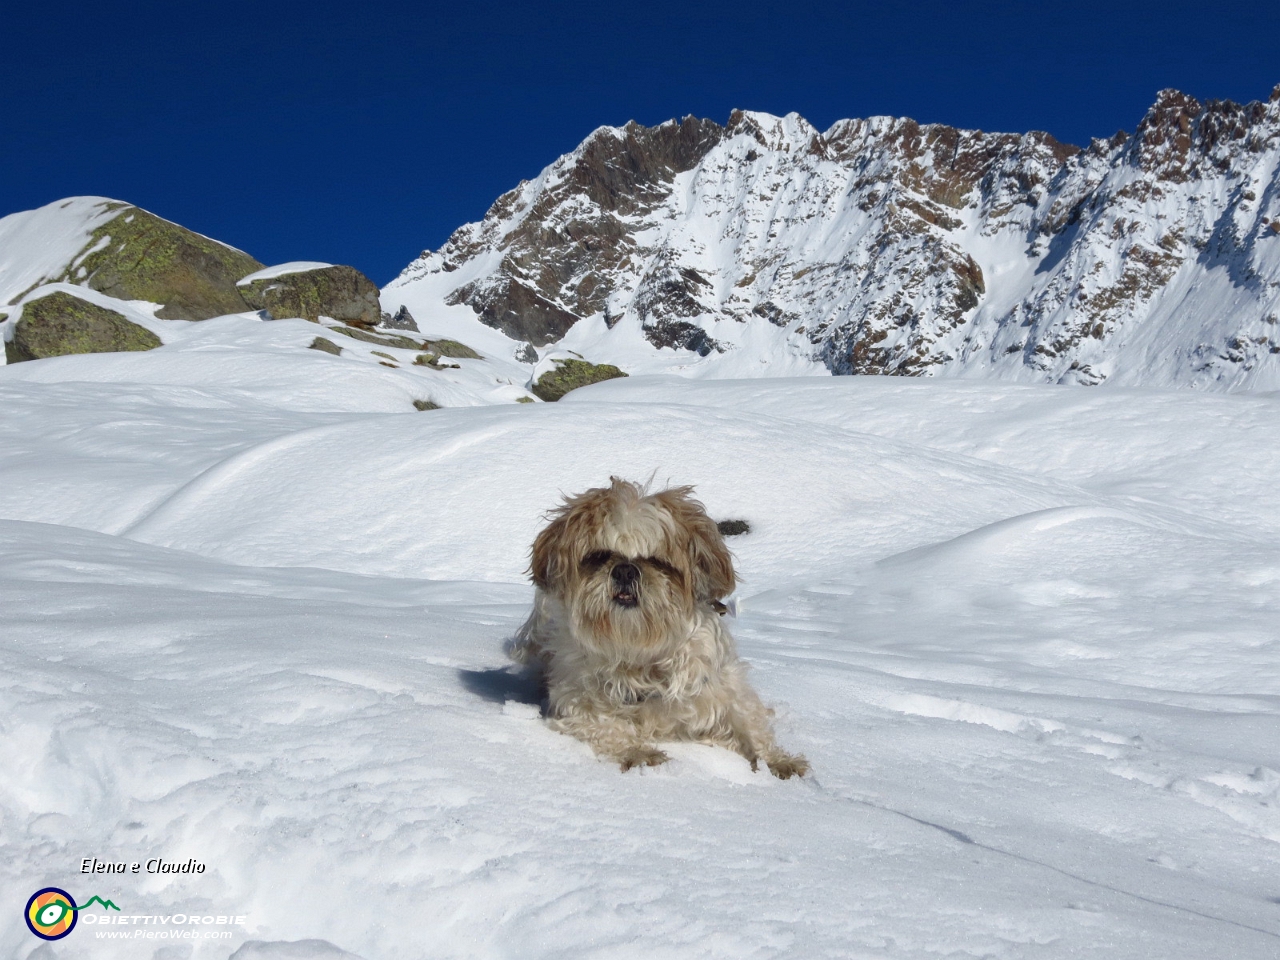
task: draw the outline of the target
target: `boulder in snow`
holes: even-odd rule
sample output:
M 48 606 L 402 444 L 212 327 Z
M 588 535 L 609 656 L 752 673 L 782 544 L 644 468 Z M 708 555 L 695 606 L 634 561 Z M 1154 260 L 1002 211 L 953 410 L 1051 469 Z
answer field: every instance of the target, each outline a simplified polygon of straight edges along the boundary
M 122 314 L 90 302 L 65 291 L 60 290 L 26 302 L 14 330 L 13 341 L 6 343 L 6 360 L 10 363 L 74 354 L 149 350 L 162 345 L 160 338 L 150 330 L 125 318 Z
M 556 401 L 572 390 L 595 383 L 628 375 L 616 366 L 609 364 L 593 364 L 583 359 L 554 359 L 554 368 L 542 374 L 530 388 L 532 393 L 539 398 L 548 402 Z
M 351 266 L 309 265 L 310 269 L 288 270 L 269 268 L 243 277 L 237 286 L 246 303 L 254 309 L 266 311 L 272 319 L 299 317 L 315 322 L 325 316 L 352 326 L 371 328 L 378 325 L 382 317 L 378 289 L 368 277 Z
M 479 353 L 467 345 L 455 340 L 443 338 L 425 340 L 425 347 L 441 356 L 454 359 L 484 359 Z
M 326 338 L 322 337 L 315 337 L 308 348 L 319 350 L 337 356 L 342 353 L 342 348 Z

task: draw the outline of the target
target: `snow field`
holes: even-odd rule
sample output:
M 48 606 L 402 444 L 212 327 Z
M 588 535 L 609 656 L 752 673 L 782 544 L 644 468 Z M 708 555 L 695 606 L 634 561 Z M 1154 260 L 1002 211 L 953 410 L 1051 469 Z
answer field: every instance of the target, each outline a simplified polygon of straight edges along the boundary
M 317 387 L 314 369 L 254 342 L 239 348 L 184 340 L 148 354 L 76 357 L 11 366 L 0 377 L 0 585 L 5 611 L 0 677 L 0 887 L 9 904 L 48 884 L 113 898 L 128 914 L 237 913 L 249 918 L 234 942 L 101 941 L 87 922 L 64 940 L 42 947 L 11 911 L 0 929 L 0 952 L 17 957 L 284 960 L 439 957 L 1273 957 L 1280 948 L 1280 559 L 1275 397 L 823 378 L 719 383 L 640 377 L 590 387 L 559 403 L 406 412 L 405 373 L 369 365 Z M 526 549 L 547 507 L 610 474 L 693 483 L 714 517 L 749 519 L 753 532 L 732 542 L 744 581 L 735 633 L 787 747 L 807 753 L 815 775 L 781 783 L 725 751 L 685 744 L 663 768 L 623 775 L 541 724 L 530 684 L 506 669 L 500 647 L 527 612 Z M 196 859 L 209 865 L 199 876 L 80 878 L 81 857 Z

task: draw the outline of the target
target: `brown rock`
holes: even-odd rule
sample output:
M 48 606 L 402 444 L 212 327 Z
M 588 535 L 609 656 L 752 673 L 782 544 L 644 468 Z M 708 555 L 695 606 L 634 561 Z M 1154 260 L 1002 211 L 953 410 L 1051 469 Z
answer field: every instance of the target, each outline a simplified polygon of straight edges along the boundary
M 146 328 L 127 319 L 121 314 L 63 291 L 58 291 L 25 303 L 21 317 L 16 325 L 12 342 L 6 343 L 6 360 L 11 363 L 75 354 L 135 351 L 146 351 L 163 345 L 161 339 Z
M 363 274 L 350 266 L 330 266 L 247 282 L 241 281 L 238 288 L 246 303 L 253 309 L 266 311 L 272 319 L 299 317 L 317 323 L 322 315 L 353 326 L 369 328 L 377 326 L 382 316 L 377 286 Z

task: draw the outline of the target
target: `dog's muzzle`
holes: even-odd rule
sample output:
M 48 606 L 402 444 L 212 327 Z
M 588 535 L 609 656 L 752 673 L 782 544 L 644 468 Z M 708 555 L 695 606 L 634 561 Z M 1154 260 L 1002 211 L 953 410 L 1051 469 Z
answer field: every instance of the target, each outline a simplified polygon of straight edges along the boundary
M 624 607 L 632 608 L 638 605 L 638 599 L 640 572 L 637 566 L 627 561 L 614 566 L 611 572 L 611 577 L 613 585 L 613 598 L 614 602 Z

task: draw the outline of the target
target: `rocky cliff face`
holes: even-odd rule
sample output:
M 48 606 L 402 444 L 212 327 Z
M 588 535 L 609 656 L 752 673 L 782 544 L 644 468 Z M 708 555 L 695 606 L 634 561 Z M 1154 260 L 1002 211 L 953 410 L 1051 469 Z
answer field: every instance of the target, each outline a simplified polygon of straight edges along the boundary
M 1106 382 L 1280 389 L 1280 91 L 1279 86 L 1266 103 L 1201 102 L 1173 90 L 1163 90 L 1131 136 L 1122 133 L 1079 150 L 1043 133 L 991 134 L 886 117 L 838 122 L 822 133 L 802 119 L 736 111 L 726 125 L 690 118 L 653 127 L 600 128 L 575 150 L 498 200 L 482 222 L 461 227 L 439 251 L 423 253 L 385 292 L 394 299 L 428 290 L 443 303 L 469 305 L 481 322 L 541 348 L 585 328 L 609 360 L 609 343 L 633 337 L 715 363 L 767 328 L 784 344 L 838 373 L 929 374 L 1091 384 Z

